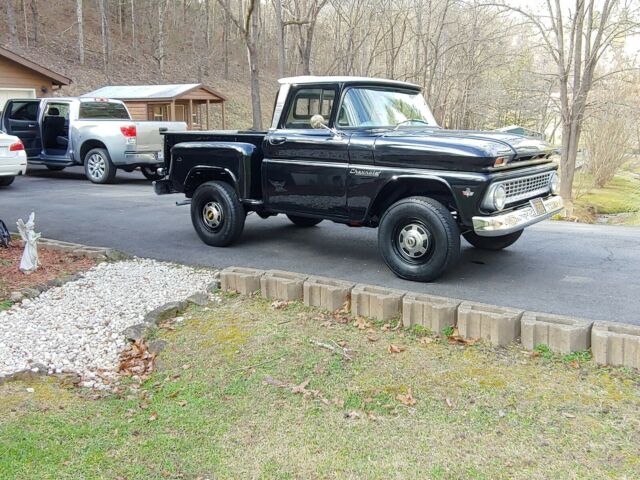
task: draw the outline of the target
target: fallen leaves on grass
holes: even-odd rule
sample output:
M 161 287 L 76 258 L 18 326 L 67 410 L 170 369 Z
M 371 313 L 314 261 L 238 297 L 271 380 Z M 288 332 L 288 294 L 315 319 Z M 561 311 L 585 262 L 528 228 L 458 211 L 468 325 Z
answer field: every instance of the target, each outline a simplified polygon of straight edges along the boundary
M 354 326 L 358 328 L 360 330 L 366 330 L 372 327 L 372 324 L 362 317 L 358 317 L 354 322 Z
M 401 353 L 402 352 L 406 350 L 407 349 L 403 346 L 398 346 L 393 344 L 389 344 L 389 345 L 387 348 L 388 353 L 395 354 Z
M 158 413 L 154 411 L 154 413 L 153 411 L 149 417 L 149 421 L 153 421 L 157 420 L 158 416 Z
M 293 394 L 298 394 L 302 395 L 304 399 L 313 398 L 318 398 L 324 401 L 324 397 L 319 390 L 308 389 L 307 387 L 310 383 L 310 379 L 306 380 L 300 384 L 294 384 L 289 382 L 285 382 L 274 378 L 270 376 L 266 376 L 263 381 L 263 383 L 281 388 L 289 389 Z
M 343 305 L 340 309 L 336 310 L 333 314 L 334 319 L 339 323 L 346 324 L 351 320 L 350 309 L 350 299 L 348 299 Z
M 405 394 L 399 394 L 396 396 L 396 400 L 406 406 L 414 406 L 417 402 L 415 398 L 413 397 L 411 388 L 409 388 L 407 393 Z
M 450 344 L 455 344 L 469 346 L 474 345 L 480 341 L 480 338 L 466 338 L 460 335 L 458 330 L 456 327 L 451 334 L 446 337 Z
M 120 362 L 118 367 L 118 371 L 121 375 L 135 377 L 144 380 L 151 374 L 154 366 L 156 355 L 149 352 L 145 341 L 136 341 L 123 351 L 120 356 Z
M 294 302 L 290 301 L 277 300 L 271 303 L 271 308 L 276 309 L 283 309 L 287 307 L 293 303 Z
M 418 341 L 420 344 L 427 345 L 432 343 L 436 340 L 434 338 L 426 336 L 427 337 L 422 337 L 418 339 Z
M 453 402 L 448 396 L 445 400 L 446 405 L 450 408 L 453 408 L 454 406 Z

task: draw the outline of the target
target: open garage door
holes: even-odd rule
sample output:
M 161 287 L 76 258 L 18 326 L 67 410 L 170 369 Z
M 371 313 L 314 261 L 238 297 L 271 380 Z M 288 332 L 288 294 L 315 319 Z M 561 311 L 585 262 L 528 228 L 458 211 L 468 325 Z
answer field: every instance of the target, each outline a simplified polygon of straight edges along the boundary
M 2 112 L 7 101 L 11 99 L 22 98 L 36 98 L 35 89 L 21 88 L 0 88 L 0 112 Z

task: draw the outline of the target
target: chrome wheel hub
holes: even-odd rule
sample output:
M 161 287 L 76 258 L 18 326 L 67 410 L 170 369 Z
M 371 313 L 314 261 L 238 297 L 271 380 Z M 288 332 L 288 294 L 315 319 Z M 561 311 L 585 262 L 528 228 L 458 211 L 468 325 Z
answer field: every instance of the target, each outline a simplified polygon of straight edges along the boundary
M 203 208 L 202 214 L 205 225 L 213 229 L 218 228 L 221 224 L 223 220 L 223 210 L 221 205 L 217 202 L 208 202 Z
M 90 156 L 87 162 L 87 167 L 89 174 L 92 178 L 97 180 L 101 179 L 104 175 L 106 170 L 106 162 L 102 155 L 96 153 Z
M 408 224 L 400 230 L 398 237 L 398 244 L 402 254 L 411 259 L 417 259 L 423 256 L 428 252 L 430 243 L 430 235 L 423 225 L 416 223 Z

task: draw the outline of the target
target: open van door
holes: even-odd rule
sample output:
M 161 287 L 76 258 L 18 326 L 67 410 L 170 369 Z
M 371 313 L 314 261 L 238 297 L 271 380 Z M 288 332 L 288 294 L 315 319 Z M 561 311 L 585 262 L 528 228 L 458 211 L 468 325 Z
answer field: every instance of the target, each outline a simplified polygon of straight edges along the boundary
M 40 100 L 36 99 L 14 99 L 6 102 L 2 117 L 2 129 L 7 133 L 19 137 L 25 147 L 26 153 L 28 158 L 35 158 L 39 157 L 42 148 L 40 128 L 38 122 L 38 117 L 40 105 Z

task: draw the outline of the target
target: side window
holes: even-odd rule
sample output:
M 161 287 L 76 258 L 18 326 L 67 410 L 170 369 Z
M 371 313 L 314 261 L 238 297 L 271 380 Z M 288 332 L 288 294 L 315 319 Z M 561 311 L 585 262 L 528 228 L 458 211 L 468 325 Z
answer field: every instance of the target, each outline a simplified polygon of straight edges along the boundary
M 47 105 L 47 109 L 45 113 L 45 117 L 48 116 L 60 116 L 65 118 L 69 118 L 69 104 L 65 103 L 51 103 Z
M 38 112 L 38 102 L 13 102 L 11 105 L 11 109 L 10 113 L 9 118 L 13 120 L 32 121 L 36 121 Z
M 321 114 L 328 120 L 331 113 L 335 97 L 335 90 L 326 88 L 304 88 L 296 91 L 291 102 L 284 127 L 290 129 L 311 129 L 310 120 L 313 115 Z

